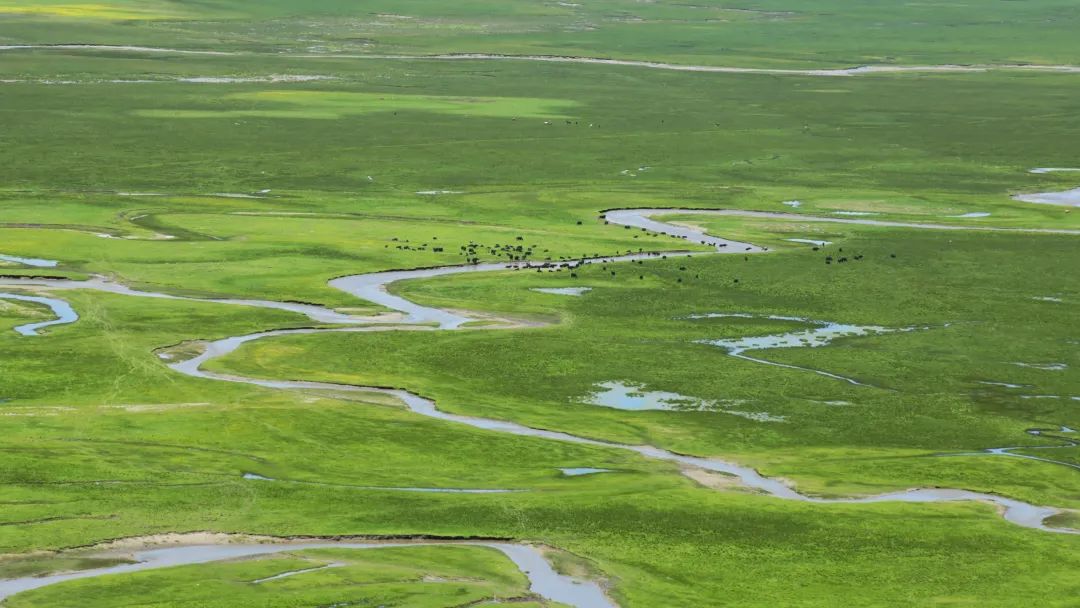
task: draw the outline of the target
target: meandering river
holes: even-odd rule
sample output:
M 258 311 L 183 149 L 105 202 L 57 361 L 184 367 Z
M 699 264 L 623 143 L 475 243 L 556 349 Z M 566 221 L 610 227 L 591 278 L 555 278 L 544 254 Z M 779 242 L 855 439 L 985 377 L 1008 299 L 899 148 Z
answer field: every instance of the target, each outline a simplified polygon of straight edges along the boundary
M 559 602 L 575 608 L 616 608 L 616 604 L 610 600 L 596 582 L 563 575 L 555 571 L 540 549 L 531 545 L 501 542 L 464 541 L 448 542 L 356 542 L 327 540 L 323 541 L 267 543 L 235 543 L 204 545 L 186 545 L 147 549 L 133 552 L 130 556 L 135 562 L 106 567 L 37 577 L 31 576 L 0 581 L 0 600 L 18 593 L 67 581 L 171 567 L 314 549 L 334 548 L 339 549 L 374 550 L 395 547 L 409 547 L 443 545 L 487 547 L 499 551 L 513 562 L 529 580 L 531 592 L 549 601 Z
M 245 299 L 211 300 L 223 304 L 283 309 L 303 314 L 318 322 L 343 325 L 339 327 L 275 330 L 224 338 L 208 343 L 201 354 L 185 361 L 166 363 L 173 371 L 197 378 L 249 384 L 273 389 L 381 393 L 398 398 L 413 413 L 442 421 L 497 432 L 635 452 L 644 457 L 733 476 L 747 488 L 778 499 L 824 504 L 979 501 L 997 506 L 1005 520 L 1034 530 L 1080 535 L 1080 530 L 1047 526 L 1045 519 L 1061 511 L 996 495 L 959 489 L 919 488 L 870 496 L 827 498 L 803 494 L 784 481 L 763 476 L 752 468 L 719 459 L 680 454 L 652 446 L 612 443 L 557 431 L 533 428 L 507 421 L 442 412 L 432 400 L 406 390 L 306 381 L 252 378 L 203 370 L 205 362 L 227 355 L 249 342 L 283 335 L 401 330 L 430 331 L 455 331 L 473 319 L 464 314 L 418 304 L 388 291 L 388 286 L 396 282 L 465 273 L 494 272 L 539 265 L 527 262 L 481 264 L 370 273 L 333 279 L 329 284 L 356 297 L 388 308 L 399 314 L 370 317 L 352 317 L 318 306 Z M 791 214 L 727 210 L 657 209 L 620 209 L 603 212 L 608 222 L 663 233 L 696 244 L 714 246 L 716 254 L 760 254 L 766 250 L 752 244 L 711 236 L 692 228 L 677 226 L 653 219 L 657 215 L 685 213 L 713 215 L 794 219 L 806 221 L 943 230 L 982 230 L 1080 234 L 1073 230 L 988 228 L 810 216 Z M 16 579 L 0 583 L 0 594 L 90 576 L 296 549 L 304 545 L 225 545 L 212 547 L 163 549 L 136 554 L 141 563 L 49 577 Z M 559 596 L 568 589 L 536 550 L 524 545 L 486 543 L 512 558 L 529 575 L 534 591 L 545 597 L 583 608 L 606 608 L 613 605 L 597 586 L 578 585 L 588 596 Z M 91 289 L 139 297 L 190 299 L 164 294 L 134 290 L 120 284 L 96 278 L 85 281 L 32 279 L 2 279 L 0 285 L 56 289 Z M 572 261 L 570 265 L 655 258 L 661 254 L 651 253 Z M 664 254 L 668 257 L 691 254 L 677 251 Z M 309 546 L 349 546 L 345 544 L 314 544 Z M 753 347 L 740 342 L 737 347 Z

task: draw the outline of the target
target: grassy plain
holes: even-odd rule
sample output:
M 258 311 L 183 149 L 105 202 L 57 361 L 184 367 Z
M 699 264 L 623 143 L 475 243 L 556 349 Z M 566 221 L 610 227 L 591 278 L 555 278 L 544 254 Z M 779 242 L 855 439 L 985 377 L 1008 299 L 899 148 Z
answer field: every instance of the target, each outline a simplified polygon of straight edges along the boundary
M 948 235 L 866 229 L 828 235 L 836 244 L 816 253 L 808 247 L 745 259 L 740 255 L 587 267 L 576 274 L 508 273 L 503 276 L 455 277 L 404 284 L 400 292 L 417 301 L 443 306 L 490 308 L 495 301 L 503 312 L 560 315 L 562 322 L 552 327 L 516 332 L 477 331 L 435 334 L 329 335 L 290 337 L 251 344 L 232 358 L 211 362 L 211 367 L 255 376 L 312 378 L 355 384 L 404 386 L 433 398 L 450 411 L 516 421 L 617 442 L 659 445 L 684 453 L 726 456 L 803 484 L 802 475 L 815 469 L 820 478 L 808 484 L 816 492 L 845 494 L 926 485 L 1000 491 L 1042 503 L 1079 506 L 1080 479 L 1056 465 L 1025 462 L 1019 488 L 1004 489 L 1002 473 L 1018 464 L 981 458 L 933 458 L 937 454 L 1011 445 L 1054 443 L 1025 436 L 1025 428 L 1078 425 L 1071 398 L 1078 390 L 1072 373 L 1021 367 L 1015 363 L 1061 362 L 1076 367 L 1076 350 L 1059 330 L 1074 316 L 1068 305 L 1036 298 L 1061 293 L 1075 262 L 1076 248 L 1070 237 Z M 801 324 L 753 319 L 688 320 L 688 315 L 712 312 L 790 315 L 847 323 L 922 328 L 914 332 L 844 340 L 828 348 L 758 351 L 753 356 L 856 378 L 872 387 L 858 386 L 807 372 L 771 367 L 730 357 L 722 350 L 696 341 L 789 331 Z M 625 412 L 586 404 L 597 383 L 609 380 L 643 384 L 650 390 L 675 392 L 710 401 L 735 401 L 737 409 L 785 417 L 784 422 L 762 422 L 716 412 Z M 1017 259 L 1035 242 L 1058 264 L 1035 273 Z M 532 292 L 530 287 L 589 286 L 594 290 L 578 298 Z M 823 258 L 840 250 L 864 260 L 827 265 Z M 1076 448 L 1053 451 L 1056 458 L 1078 463 Z M 1020 390 L 981 383 L 1000 381 L 1024 386 Z
M 427 608 L 446 606 L 449 600 L 461 605 L 482 603 L 493 598 L 518 600 L 530 597 L 524 577 L 511 562 L 492 549 L 477 547 L 411 547 L 370 550 L 320 549 L 297 551 L 221 565 L 184 567 L 165 572 L 152 571 L 128 576 L 86 580 L 58 587 L 48 587 L 28 593 L 9 603 L 13 606 L 66 606 L 71 593 L 79 593 L 80 605 L 90 607 L 128 605 L 227 607 L 239 605 L 271 607 L 306 605 L 330 605 L 343 601 L 354 604 L 406 605 Z M 312 570 L 269 580 L 264 579 L 301 570 Z
M 1065 1 L 987 2 L 979 7 L 762 1 L 739 4 L 480 2 L 274 2 L 0 2 L 0 43 L 107 43 L 244 51 L 220 56 L 74 50 L 1 50 L 0 254 L 59 260 L 55 269 L 0 262 L 0 275 L 109 276 L 135 286 L 184 295 L 299 300 L 364 313 L 376 308 L 325 285 L 330 278 L 359 272 L 463 263 L 462 246 L 478 242 L 481 260 L 507 260 L 488 247 L 519 244 L 541 259 L 688 247 L 684 242 L 604 224 L 600 210 L 619 207 L 737 208 L 839 217 L 836 212 L 874 213 L 874 219 L 1006 227 L 1080 229 L 1080 213 L 1013 201 L 1010 194 L 1078 187 L 1078 173 L 1029 174 L 1030 168 L 1080 166 L 1080 121 L 1075 74 L 1002 73 L 825 78 L 669 72 L 628 67 L 507 62 L 354 59 L 322 55 L 461 52 L 572 54 L 729 65 L 821 67 L 871 63 L 1007 62 L 1080 63 L 1071 41 L 1080 12 Z M 386 397 L 283 392 L 181 376 L 153 353 L 181 342 L 312 324 L 282 311 L 66 291 L 81 320 L 28 339 L 10 328 L 48 315 L 42 306 L 0 300 L 0 551 L 2 576 L 87 567 L 84 557 L 36 552 L 154 533 L 201 530 L 274 535 L 431 535 L 506 537 L 556 545 L 606 581 L 620 606 L 869 606 L 1072 604 L 1080 587 L 1077 539 L 1009 525 L 988 505 L 810 505 L 701 486 L 670 465 L 617 450 L 497 434 L 416 416 Z M 396 285 L 393 290 L 421 303 L 552 321 L 542 328 L 292 336 L 248 345 L 212 368 L 255 376 L 400 386 L 436 399 L 440 408 L 603 439 L 731 458 L 820 495 L 864 494 L 924 485 L 973 489 L 1058 507 L 1080 509 L 1080 476 L 1067 466 L 999 456 L 941 456 L 993 447 L 1058 443 L 1023 432 L 1030 428 L 1080 427 L 1076 236 L 927 231 L 679 214 L 666 218 L 771 247 L 771 254 L 660 260 L 567 272 L 460 276 Z M 10 606 L 122 605 L 231 606 L 323 605 L 340 600 L 446 607 L 523 590 L 522 577 L 496 553 L 450 547 L 293 556 L 177 569 L 66 584 L 13 597 Z M 921 330 L 843 340 L 825 348 L 755 351 L 762 359 L 851 376 L 873 387 L 742 360 L 696 341 L 789 331 L 803 324 L 759 319 L 686 319 L 708 312 L 747 312 Z M 716 401 L 784 419 L 770 423 L 719 412 L 625 412 L 583 403 L 598 383 L 612 379 Z M 355 564 L 257 586 L 255 578 L 326 558 Z M 396 491 L 412 487 L 520 490 L 501 494 L 439 494 Z M 534 287 L 592 286 L 582 298 L 536 293 Z M 1076 464 L 1076 447 L 1026 452 Z M 612 468 L 612 473 L 566 478 L 559 467 Z M 430 573 L 469 580 L 452 584 L 417 583 Z M 820 252 L 789 237 L 833 241 Z M 864 259 L 825 265 L 826 254 Z M 1075 510 L 1054 519 L 1076 527 Z
M 847 66 L 871 63 L 924 64 L 955 63 L 1079 63 L 1072 37 L 1080 19 L 1078 8 L 1068 0 L 986 1 L 975 7 L 963 4 L 898 3 L 879 0 L 854 3 L 832 0 L 799 3 L 782 0 L 675 2 L 636 2 L 632 0 L 603 0 L 577 3 L 536 0 L 507 0 L 496 4 L 480 0 L 440 4 L 421 0 L 377 0 L 360 3 L 344 0 L 242 2 L 235 0 L 208 2 L 114 0 L 94 3 L 32 0 L 6 0 L 0 4 L 0 39 L 34 43 L 123 43 L 238 52 L 386 54 L 487 53 L 595 56 L 701 64 L 779 67 Z

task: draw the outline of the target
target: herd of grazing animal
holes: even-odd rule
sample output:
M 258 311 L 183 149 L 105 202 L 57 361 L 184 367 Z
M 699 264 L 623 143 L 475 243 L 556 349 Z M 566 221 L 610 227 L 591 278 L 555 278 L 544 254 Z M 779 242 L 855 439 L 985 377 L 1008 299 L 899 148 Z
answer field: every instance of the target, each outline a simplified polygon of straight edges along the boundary
M 509 243 L 496 243 L 488 245 L 471 240 L 457 249 L 466 264 L 479 264 L 483 257 L 489 259 L 503 258 L 510 262 L 506 267 L 512 270 L 534 270 L 538 272 L 561 272 L 568 269 L 571 278 L 579 278 L 577 270 L 583 266 L 595 263 L 603 264 L 601 269 L 613 277 L 618 275 L 616 269 L 608 267 L 613 257 L 621 255 L 642 254 L 666 260 L 668 256 L 657 252 L 645 252 L 643 248 L 621 251 L 611 255 L 603 255 L 596 252 L 575 257 L 567 256 L 551 257 L 549 248 L 538 249 L 538 245 L 525 243 L 525 237 L 518 235 Z M 431 237 L 432 243 L 411 244 L 409 240 L 395 237 L 391 239 L 397 249 L 405 251 L 430 251 L 441 254 L 446 247 L 433 244 L 439 237 Z M 829 254 L 824 257 L 825 265 L 846 263 L 850 261 L 863 261 L 864 255 L 836 256 Z M 651 232 L 644 228 L 640 228 L 641 232 L 650 237 L 660 237 L 662 233 Z M 688 271 L 687 266 L 678 266 L 678 272 L 683 273 Z M 813 246 L 812 251 L 817 252 L 823 250 L 824 246 Z M 677 276 L 676 283 L 684 283 L 684 276 Z M 605 216 L 601 214 L 598 219 L 609 225 Z M 643 266 L 645 261 L 640 259 L 631 261 Z M 537 261 L 537 250 L 544 257 Z M 644 280 L 645 275 L 639 273 L 638 280 Z M 732 283 L 739 284 L 739 278 L 733 278 Z M 583 225 L 582 220 L 576 220 L 575 225 Z M 676 236 L 681 239 L 688 240 L 687 236 Z M 700 274 L 694 274 L 693 278 L 700 279 Z M 632 226 L 623 226 L 627 230 L 631 230 Z M 749 256 L 744 256 L 744 261 L 749 261 Z M 843 248 L 838 248 L 839 253 L 843 254 Z M 894 259 L 897 254 L 889 254 Z M 641 236 L 635 233 L 634 238 Z M 726 243 L 719 246 L 726 247 Z

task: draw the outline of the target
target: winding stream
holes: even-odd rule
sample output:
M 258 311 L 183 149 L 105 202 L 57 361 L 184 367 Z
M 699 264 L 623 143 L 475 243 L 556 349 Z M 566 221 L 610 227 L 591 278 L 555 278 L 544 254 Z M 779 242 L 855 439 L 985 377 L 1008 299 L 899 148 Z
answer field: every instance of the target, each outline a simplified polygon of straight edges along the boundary
M 1080 533 L 1076 530 L 1047 527 L 1042 521 L 1059 511 L 990 494 L 950 489 L 916 489 L 867 497 L 825 498 L 804 495 L 782 481 L 764 477 L 752 468 L 717 459 L 688 456 L 651 446 L 638 446 L 600 441 L 561 432 L 533 428 L 511 422 L 449 413 L 439 410 L 433 401 L 405 390 L 305 381 L 257 379 L 209 372 L 201 368 L 206 361 L 227 355 L 245 343 L 261 338 L 288 333 L 313 333 L 336 330 L 281 330 L 227 338 L 211 342 L 204 353 L 186 361 L 168 364 L 175 371 L 195 377 L 250 384 L 277 389 L 318 389 L 338 391 L 383 393 L 397 397 L 415 414 L 486 430 L 601 447 L 629 450 L 646 457 L 735 476 L 746 486 L 777 498 L 818 503 L 923 502 L 976 501 L 990 502 L 1002 508 L 1005 519 L 1022 526 L 1063 533 Z M 455 274 L 504 270 L 529 264 L 488 263 L 484 264 L 362 274 L 332 280 L 329 285 L 358 297 L 407 314 L 403 325 L 431 329 L 432 323 L 440 330 L 454 330 L 471 319 L 460 314 L 417 304 L 388 292 L 386 287 L 393 282 Z M 711 236 L 695 229 L 667 224 L 651 219 L 654 215 L 699 211 L 674 209 L 607 210 L 603 214 L 607 222 L 663 233 L 695 243 L 713 246 L 718 253 L 761 253 L 764 249 L 747 243 Z M 786 214 L 713 210 L 710 214 L 794 218 L 843 223 L 912 227 L 937 229 L 939 225 L 924 225 L 861 219 L 815 218 Z M 606 258 L 610 261 L 624 261 L 656 257 L 655 253 Z M 348 330 L 365 331 L 393 329 L 398 327 L 356 327 Z M 949 226 L 944 229 L 965 229 L 959 226 Z
M 1076 431 L 1064 426 L 1055 429 L 1035 428 L 1025 430 L 1027 434 L 1038 437 L 1043 437 L 1060 440 L 1064 443 L 1053 445 L 1042 445 L 987 448 L 978 452 L 967 452 L 948 454 L 943 456 L 980 456 L 991 455 L 1015 457 L 1064 466 L 1070 468 L 1080 470 L 1080 464 L 1021 453 L 1017 450 L 1050 450 L 1074 448 L 1080 446 L 1080 441 L 1049 433 L 1075 433 Z
M 461 541 L 408 543 L 404 542 L 381 542 L 377 543 L 318 541 L 312 542 L 268 543 L 239 543 L 177 546 L 136 551 L 131 556 L 136 562 L 107 567 L 38 577 L 31 576 L 0 581 L 0 600 L 21 592 L 67 581 L 171 567 L 189 565 L 287 552 L 326 548 L 368 550 L 395 547 L 409 547 L 443 545 L 487 547 L 498 551 L 510 559 L 529 580 L 530 591 L 549 601 L 558 602 L 577 608 L 617 608 L 596 582 L 579 579 L 557 573 L 539 549 L 530 545 L 499 542 Z M 252 581 L 257 584 L 276 577 Z
M 322 306 L 298 303 L 248 299 L 205 299 L 137 290 L 102 277 L 95 277 L 85 280 L 26 278 L 0 278 L 0 286 L 49 288 L 57 290 L 84 289 L 122 295 L 151 298 L 203 302 L 283 310 L 303 315 L 315 322 L 333 324 L 345 324 L 374 323 L 386 321 L 384 317 L 362 317 L 343 314 Z
M 622 444 L 596 440 L 561 432 L 534 428 L 506 421 L 448 413 L 438 409 L 433 401 L 405 390 L 305 381 L 268 380 L 213 373 L 200 369 L 201 362 L 191 363 L 199 359 L 203 361 L 228 354 L 258 334 L 243 342 L 231 337 L 211 344 L 215 349 L 213 356 L 202 355 L 190 361 L 170 364 L 171 369 L 196 377 L 256 385 L 268 388 L 378 393 L 394 396 L 404 402 L 411 412 L 432 418 L 485 430 L 599 447 L 629 450 L 650 459 L 662 460 L 737 477 L 744 486 L 777 498 L 822 504 L 829 503 L 926 502 L 979 501 L 992 503 L 1002 508 L 1004 519 L 1025 527 L 1060 533 L 1080 534 L 1080 530 L 1048 527 L 1043 523 L 1046 518 L 1059 513 L 1058 509 L 1037 506 L 995 495 L 962 490 L 944 489 L 915 489 L 872 496 L 844 498 L 821 498 L 802 494 L 782 481 L 764 477 L 754 469 L 719 459 L 688 456 L 651 446 Z
M 25 336 L 36 336 L 40 335 L 37 330 L 50 326 L 73 323 L 79 318 L 72 306 L 66 301 L 54 298 L 37 296 L 29 296 L 17 294 L 0 292 L 0 300 L 11 300 L 42 304 L 49 307 L 57 319 L 20 325 L 13 328 L 15 332 Z
M 736 476 L 745 486 L 778 498 L 819 503 L 861 503 L 890 501 L 927 502 L 975 500 L 993 503 L 1003 508 L 1006 520 L 1028 527 L 1066 533 L 1078 531 L 1046 527 L 1042 520 L 1058 511 L 989 494 L 949 489 L 918 489 L 867 497 L 845 498 L 823 498 L 804 495 L 781 481 L 764 477 L 752 468 L 721 460 L 684 455 L 654 447 L 611 443 L 555 431 L 533 428 L 511 422 L 448 413 L 438 409 L 433 401 L 405 390 L 355 386 L 311 381 L 259 379 L 205 371 L 202 367 L 207 361 L 228 355 L 244 344 L 258 339 L 297 334 L 402 330 L 455 330 L 473 319 L 458 313 L 417 304 L 388 292 L 387 287 L 394 282 L 466 273 L 488 272 L 535 267 L 531 262 L 481 264 L 370 273 L 334 279 L 328 284 L 350 294 L 404 314 L 404 319 L 350 317 L 325 308 L 309 305 L 237 299 L 211 300 L 219 303 L 274 308 L 299 312 L 316 321 L 349 325 L 344 327 L 273 330 L 225 338 L 208 343 L 201 354 L 191 359 L 166 364 L 173 370 L 193 377 L 249 384 L 275 389 L 316 390 L 380 393 L 397 397 L 415 414 L 486 430 L 601 447 L 629 450 L 646 457 Z M 655 215 L 683 213 L 710 215 L 777 218 L 865 225 L 954 230 L 966 229 L 1074 234 L 1080 231 L 1044 229 L 1018 229 L 892 222 L 879 220 L 805 216 L 795 214 L 729 210 L 665 209 L 610 209 L 603 214 L 610 223 L 660 232 L 698 244 L 713 246 L 717 253 L 761 253 L 764 249 L 747 243 L 711 236 L 693 228 L 675 226 L 651 219 Z M 86 288 L 134 296 L 176 298 L 170 295 L 139 291 L 106 280 L 73 281 L 29 280 L 12 279 L 7 284 L 47 286 L 59 289 Z M 649 253 L 576 261 L 580 264 L 600 261 L 613 262 L 656 258 L 659 254 Z M 689 255 L 683 251 L 665 255 Z
M 380 272 L 348 276 L 329 281 L 331 286 L 402 314 L 396 316 L 352 317 L 319 306 L 244 299 L 216 299 L 217 303 L 295 311 L 319 322 L 348 325 L 341 327 L 273 330 L 210 341 L 201 354 L 188 360 L 166 364 L 175 371 L 192 377 L 254 385 L 272 389 L 319 390 L 386 394 L 401 400 L 414 414 L 490 431 L 634 452 L 644 457 L 733 476 L 748 488 L 774 498 L 821 504 L 855 504 L 889 502 L 936 502 L 977 501 L 997 505 L 1005 520 L 1024 527 L 1063 534 L 1080 534 L 1080 530 L 1047 526 L 1045 519 L 1061 511 L 991 494 L 955 489 L 919 488 L 871 496 L 826 498 L 803 494 L 783 481 L 765 477 L 752 468 L 719 459 L 684 455 L 652 446 L 612 443 L 556 431 L 533 428 L 507 421 L 454 414 L 439 410 L 433 401 L 405 390 L 308 381 L 260 379 L 212 372 L 201 369 L 207 361 L 228 355 L 250 341 L 284 335 L 399 330 L 439 331 L 457 330 L 473 319 L 456 312 L 420 305 L 386 291 L 390 284 L 401 281 L 459 274 L 537 267 L 532 262 L 512 262 Z M 714 248 L 717 253 L 762 253 L 765 249 L 746 243 L 710 236 L 698 230 L 651 220 L 652 215 L 687 213 L 710 215 L 775 218 L 852 224 L 947 230 L 981 230 L 1079 234 L 1073 230 L 991 228 L 802 216 L 796 214 L 725 210 L 661 209 L 620 209 L 603 212 L 609 223 L 646 229 Z M 140 563 L 47 577 L 0 581 L 0 596 L 71 579 L 282 551 L 326 546 L 372 548 L 387 544 L 314 543 L 307 545 L 221 545 L 159 549 L 137 553 Z M 550 599 L 583 608 L 606 608 L 614 606 L 595 584 L 576 583 L 568 587 L 533 547 L 495 543 L 466 543 L 495 547 L 515 561 L 531 579 L 533 591 Z M 96 277 L 87 281 L 26 279 L 0 279 L 0 284 L 61 289 L 90 289 L 133 296 L 193 300 L 197 299 L 136 290 Z M 661 254 L 649 253 L 574 261 L 570 265 L 655 258 Z M 719 345 L 740 351 L 782 337 L 765 336 Z M 837 332 L 819 329 L 793 339 L 797 342 L 830 340 Z M 877 328 L 851 328 L 856 333 L 876 333 Z M 671 252 L 666 256 L 689 255 L 685 252 Z

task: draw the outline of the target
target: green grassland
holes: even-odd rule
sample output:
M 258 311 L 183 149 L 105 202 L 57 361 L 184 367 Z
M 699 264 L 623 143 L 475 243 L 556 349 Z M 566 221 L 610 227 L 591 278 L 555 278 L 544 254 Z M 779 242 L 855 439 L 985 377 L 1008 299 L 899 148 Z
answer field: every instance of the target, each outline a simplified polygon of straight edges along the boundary
M 530 597 L 524 578 L 510 562 L 491 549 L 476 547 L 417 547 L 368 550 L 324 549 L 298 551 L 221 565 L 183 567 L 167 572 L 149 572 L 120 577 L 82 581 L 28 593 L 11 602 L 10 606 L 69 606 L 71 594 L 77 593 L 83 606 L 145 605 L 149 599 L 159 606 L 264 606 L 330 605 L 334 603 L 400 605 L 437 608 L 453 600 L 459 605 L 480 604 L 487 600 L 526 599 Z M 284 573 L 315 568 L 321 569 L 273 580 L 261 580 Z
M 6 0 L 0 4 L 0 40 L 33 43 L 119 43 L 252 52 L 337 53 L 370 54 L 472 52 L 594 56 L 704 64 L 782 67 L 848 66 L 869 63 L 927 64 L 940 63 L 1079 63 L 1072 39 L 1080 17 L 1077 7 L 1066 0 L 987 0 L 976 5 L 819 0 L 811 3 L 776 0 L 676 2 L 671 0 L 643 3 L 630 0 L 605 0 L 575 3 L 545 0 L 469 1 L 449 3 L 390 0 L 355 2 L 344 0 L 245 2 L 224 0 L 212 2 L 115 0 L 94 2 L 71 0 Z
M 0 50 L 0 254 L 59 260 L 55 269 L 0 262 L 0 276 L 110 277 L 135 287 L 181 295 L 312 302 L 363 315 L 380 310 L 325 284 L 343 274 L 466 263 L 473 243 L 478 261 L 542 260 L 688 248 L 694 256 L 584 267 L 576 272 L 505 272 L 400 283 L 391 290 L 423 304 L 544 322 L 542 327 L 298 335 L 250 343 L 209 369 L 260 377 L 403 387 L 436 400 L 441 409 L 607 440 L 731 459 L 819 496 L 847 496 L 931 486 L 971 489 L 1066 509 L 1054 523 L 1077 527 L 1080 475 L 1066 465 L 965 452 L 1028 445 L 1027 454 L 1080 465 L 1080 450 L 1024 430 L 1080 426 L 1078 237 L 1047 234 L 919 230 L 674 212 L 663 219 L 769 247 L 762 255 L 706 255 L 706 247 L 604 223 L 602 210 L 623 207 L 727 208 L 837 217 L 836 212 L 874 213 L 873 219 L 1004 228 L 1080 229 L 1080 212 L 1014 201 L 1011 194 L 1080 187 L 1080 173 L 1029 174 L 1033 167 L 1080 167 L 1080 119 L 1075 74 L 1012 72 L 831 78 L 674 72 L 607 65 L 335 58 L 321 55 L 465 52 L 572 54 L 708 64 L 784 67 L 991 62 L 1080 63 L 1071 42 L 1080 12 L 1063 0 L 952 5 L 758 1 L 747 3 L 532 2 L 33 2 L 0 0 L 0 44 L 104 43 L 238 51 L 220 56 L 65 50 Z M 50 316 L 44 306 L 0 299 L 0 578 L 99 566 L 90 554 L 46 551 L 156 533 L 203 531 L 272 535 L 418 535 L 509 538 L 556 546 L 556 563 L 602 579 L 621 606 L 876 606 L 1076 604 L 1080 558 L 1078 538 L 1015 527 L 984 504 L 804 504 L 688 479 L 675 466 L 616 449 L 492 433 L 416 415 L 388 396 L 270 389 L 188 377 L 171 371 L 157 353 L 199 350 L 194 342 L 313 323 L 284 311 L 65 290 L 80 319 L 25 338 L 11 329 Z M 417 547 L 371 551 L 318 551 L 66 583 L 9 598 L 13 606 L 207 606 L 329 605 L 344 598 L 373 605 L 452 606 L 526 592 L 523 576 L 500 554 L 472 547 Z M 826 347 L 753 351 L 760 359 L 849 376 L 869 386 L 734 358 L 700 341 L 793 331 L 804 323 L 756 318 L 688 319 L 711 312 L 784 316 L 918 330 L 840 340 Z M 621 411 L 585 403 L 605 380 L 721 402 L 783 420 L 763 421 L 720 411 Z M 259 584 L 250 581 L 304 564 L 342 561 L 350 565 Z M 505 489 L 499 494 L 417 493 L 394 488 Z M 540 287 L 591 287 L 581 298 L 538 293 Z M 611 473 L 567 478 L 564 467 L 602 467 Z M 788 238 L 832 241 L 819 251 Z M 1066 364 L 1048 371 L 1016 364 Z
M 1018 367 L 1013 362 L 1062 362 L 1077 366 L 1076 351 L 1059 332 L 1074 314 L 1068 306 L 1032 299 L 1059 291 L 1069 280 L 1076 248 L 1068 237 L 941 236 L 878 231 L 842 239 L 834 246 L 866 257 L 847 266 L 823 264 L 825 253 L 802 250 L 749 258 L 670 260 L 618 266 L 614 277 L 598 266 L 578 271 L 576 280 L 564 275 L 513 273 L 499 277 L 457 277 L 404 284 L 401 292 L 418 301 L 445 306 L 482 307 L 485 302 L 502 302 L 505 312 L 556 313 L 564 320 L 554 327 L 517 332 L 395 333 L 287 337 L 251 344 L 232 358 L 211 363 L 211 367 L 262 377 L 301 377 L 356 384 L 403 386 L 436 399 L 444 409 L 581 434 L 622 443 L 659 445 L 683 453 L 724 456 L 803 483 L 801 473 L 817 469 L 820 479 L 808 483 L 817 492 L 842 494 L 927 485 L 1001 491 L 1016 463 L 986 462 L 987 458 L 930 458 L 936 454 L 1026 443 L 1025 428 L 1078 424 L 1070 396 L 1077 392 L 1074 374 Z M 694 341 L 778 332 L 798 324 L 753 320 L 686 320 L 687 315 L 712 312 L 744 312 L 922 329 L 909 333 L 850 339 L 824 349 L 788 349 L 755 353 L 762 358 L 854 377 L 874 387 L 855 386 L 830 378 L 731 358 L 721 350 Z M 608 380 L 624 381 L 713 401 L 736 400 L 739 408 L 787 418 L 784 422 L 761 422 L 715 412 L 625 412 L 585 404 L 595 384 Z M 1009 495 L 1023 495 L 1038 503 L 1080 505 L 1078 479 L 1056 465 L 1026 462 Z M 1059 263 L 1036 274 L 1012 260 L 1035 243 Z M 535 293 L 529 287 L 587 285 L 594 290 L 579 299 Z M 980 380 L 1025 384 L 1020 391 L 979 384 Z M 1055 451 L 1055 457 L 1078 463 L 1076 448 Z M 1065 395 L 1064 399 L 1023 400 L 1018 394 Z
M 1060 219 L 1062 209 L 1011 205 L 1008 193 L 1076 184 L 1069 174 L 1027 175 L 1034 166 L 1070 166 L 1078 147 L 1073 75 L 1009 73 L 836 78 L 668 73 L 629 67 L 465 62 L 425 62 L 147 56 L 125 58 L 11 52 L 5 55 L 0 78 L 31 81 L 4 85 L 6 113 L 19 113 L 4 135 L 21 153 L 10 154 L 5 189 L 19 191 L 44 187 L 77 193 L 119 191 L 180 193 L 333 191 L 369 195 L 403 194 L 431 190 L 463 190 L 475 194 L 517 186 L 531 196 L 573 196 L 587 184 L 672 204 L 761 203 L 805 198 L 851 210 L 877 205 L 902 213 L 968 211 L 972 202 Z M 337 76 L 341 80 L 283 83 L 196 84 L 187 82 L 111 83 L 117 79 L 270 76 L 276 74 Z M 317 102 L 309 110 L 338 119 L 306 120 L 295 104 L 270 100 L 283 95 Z M 530 117 L 537 99 L 552 100 L 565 120 Z M 457 104 L 460 98 L 499 98 L 499 116 L 485 115 L 491 104 Z M 171 118 L 176 111 L 213 113 L 200 120 Z M 229 116 L 228 112 L 273 111 L 277 116 Z M 41 79 L 84 84 L 45 84 Z

